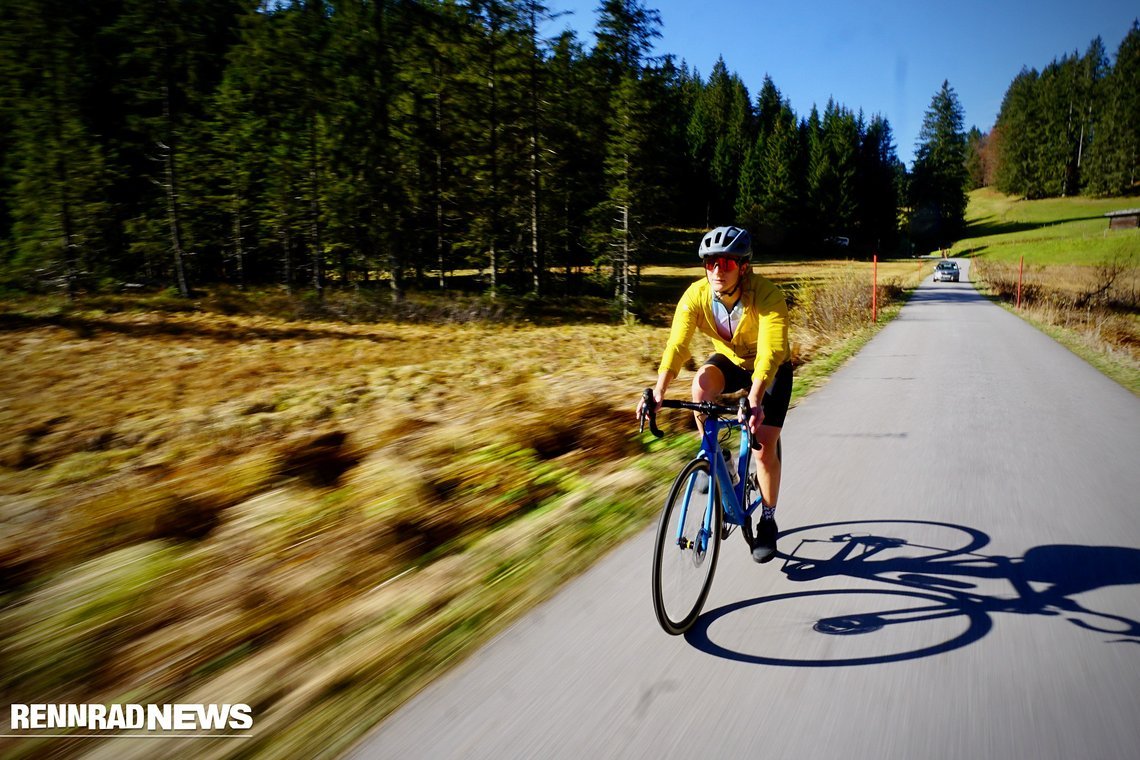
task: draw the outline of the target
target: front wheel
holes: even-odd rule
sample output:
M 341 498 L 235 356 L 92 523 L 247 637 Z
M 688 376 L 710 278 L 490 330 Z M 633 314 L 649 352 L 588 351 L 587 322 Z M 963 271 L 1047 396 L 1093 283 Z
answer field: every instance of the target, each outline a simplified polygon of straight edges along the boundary
M 652 590 L 655 613 L 664 630 L 673 635 L 682 634 L 693 625 L 700 613 L 711 586 L 719 553 L 722 518 L 719 489 L 710 476 L 709 462 L 703 459 L 695 459 L 685 466 L 672 485 L 659 523 L 652 570 Z M 708 488 L 715 488 L 711 521 L 705 527 Z

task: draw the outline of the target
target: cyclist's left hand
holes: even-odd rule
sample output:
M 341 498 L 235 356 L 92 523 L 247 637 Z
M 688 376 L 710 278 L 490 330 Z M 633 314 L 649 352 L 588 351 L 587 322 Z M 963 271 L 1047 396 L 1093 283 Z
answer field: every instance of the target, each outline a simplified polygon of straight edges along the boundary
M 755 441 L 759 434 L 759 430 L 764 418 L 764 411 L 761 405 L 756 404 L 751 406 L 751 413 L 747 420 L 740 420 L 746 423 L 750 434 Z

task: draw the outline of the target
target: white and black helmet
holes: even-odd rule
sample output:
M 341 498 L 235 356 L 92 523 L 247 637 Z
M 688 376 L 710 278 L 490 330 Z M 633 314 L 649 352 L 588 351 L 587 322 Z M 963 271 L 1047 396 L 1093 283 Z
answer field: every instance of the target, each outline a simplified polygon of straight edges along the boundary
M 751 259 L 752 253 L 751 237 L 747 230 L 734 226 L 722 226 L 713 229 L 705 234 L 699 246 L 699 256 L 703 259 L 709 256 L 726 255 L 747 261 Z

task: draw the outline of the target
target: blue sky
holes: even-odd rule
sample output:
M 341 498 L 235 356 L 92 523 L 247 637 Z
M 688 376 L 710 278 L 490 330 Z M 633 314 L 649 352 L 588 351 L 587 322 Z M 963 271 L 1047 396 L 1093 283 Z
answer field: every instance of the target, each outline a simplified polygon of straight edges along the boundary
M 1021 0 L 958 0 L 949 4 L 924 0 L 798 0 L 645 0 L 647 6 L 660 11 L 663 23 L 655 54 L 672 53 L 707 76 L 720 54 L 729 69 L 739 74 L 754 98 L 767 73 L 802 119 L 815 103 L 821 110 L 830 97 L 856 111 L 886 116 L 892 126 L 900 158 L 910 166 L 923 115 L 944 79 L 955 89 L 965 113 L 965 125 L 988 131 L 995 119 L 1006 89 L 1023 65 L 1040 70 L 1054 58 L 1075 50 L 1083 55 L 1093 37 L 1101 36 L 1111 61 L 1134 18 L 1140 16 L 1140 5 L 1122 0 Z M 599 0 L 545 0 L 552 11 L 574 11 L 547 24 L 550 34 L 570 26 L 589 47 Z

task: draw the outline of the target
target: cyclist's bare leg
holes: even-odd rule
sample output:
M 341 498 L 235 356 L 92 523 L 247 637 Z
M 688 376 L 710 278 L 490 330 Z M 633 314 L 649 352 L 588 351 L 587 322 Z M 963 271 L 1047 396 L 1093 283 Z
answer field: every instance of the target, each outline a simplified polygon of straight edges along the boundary
M 757 439 L 762 448 L 758 451 L 753 451 L 756 468 L 757 480 L 766 505 L 774 509 L 777 505 L 781 476 L 782 464 L 777 454 L 777 442 L 781 432 L 781 428 L 760 424 Z
M 715 401 L 721 394 L 725 386 L 725 378 L 723 372 L 717 367 L 713 365 L 702 365 L 694 376 L 692 384 L 692 398 L 693 402 L 708 401 Z M 704 415 L 694 413 L 697 424 L 698 430 L 703 430 Z

